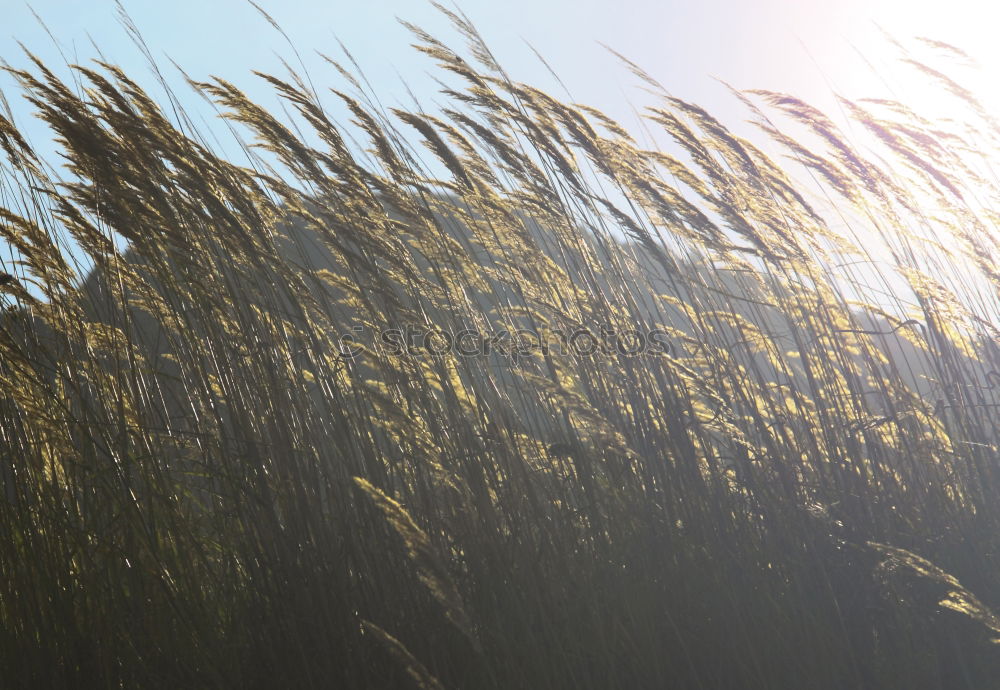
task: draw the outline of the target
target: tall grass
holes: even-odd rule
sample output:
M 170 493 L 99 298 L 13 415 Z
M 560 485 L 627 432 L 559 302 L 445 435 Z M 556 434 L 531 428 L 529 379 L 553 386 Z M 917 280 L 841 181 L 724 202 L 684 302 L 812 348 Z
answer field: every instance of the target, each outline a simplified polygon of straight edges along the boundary
M 990 688 L 1000 679 L 998 448 L 997 182 L 989 170 L 999 131 L 980 106 L 939 71 L 919 67 L 967 102 L 976 141 L 892 103 L 843 102 L 854 123 L 853 140 L 821 112 L 786 94 L 739 93 L 763 134 L 752 143 L 634 69 L 658 94 L 645 123 L 664 143 L 653 149 L 593 108 L 564 102 L 505 76 L 468 22 L 452 17 L 470 47 L 465 58 L 414 27 L 419 45 L 452 79 L 440 114 L 381 109 L 340 64 L 354 95 L 335 90 L 354 118 L 338 125 L 303 79 L 264 76 L 293 112 L 278 119 L 225 81 L 191 82 L 263 151 L 243 167 L 220 158 L 113 64 L 73 67 L 86 89 L 74 90 L 37 60 L 31 70 L 9 70 L 58 140 L 68 168 L 61 180 L 48 170 L 9 118 L 0 118 L 3 163 L 0 233 L 11 248 L 0 291 L 0 443 L 4 497 L 0 502 L 0 676 L 8 687 L 835 688 Z M 397 354 L 376 334 L 408 325 L 447 331 L 528 328 L 542 335 L 585 327 L 668 332 L 671 348 L 638 356 L 527 348 L 516 357 Z M 362 352 L 346 358 L 339 337 L 357 325 Z

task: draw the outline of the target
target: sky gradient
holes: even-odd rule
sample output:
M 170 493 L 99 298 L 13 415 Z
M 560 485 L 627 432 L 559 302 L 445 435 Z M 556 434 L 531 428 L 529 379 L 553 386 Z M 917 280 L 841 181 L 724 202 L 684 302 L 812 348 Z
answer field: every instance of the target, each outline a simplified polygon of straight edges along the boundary
M 789 92 L 829 109 L 836 108 L 832 88 L 850 97 L 873 95 L 895 97 L 920 109 L 938 107 L 940 99 L 927 100 L 925 83 L 898 68 L 898 51 L 881 34 L 882 29 L 904 42 L 919 34 L 955 44 L 979 59 L 982 73 L 971 84 L 986 103 L 997 103 L 994 93 L 1000 50 L 992 36 L 999 10 L 983 9 L 986 3 L 961 0 L 945 3 L 846 0 L 836 3 L 789 0 L 618 1 L 570 0 L 468 0 L 460 3 L 512 77 L 549 89 L 557 96 L 566 98 L 527 45 L 535 47 L 564 81 L 572 100 L 597 106 L 620 120 L 634 121 L 632 105 L 645 102 L 638 83 L 599 43 L 610 45 L 646 69 L 675 95 L 701 104 L 725 121 L 745 117 L 716 78 L 739 88 L 764 88 Z M 343 81 L 315 53 L 322 50 L 339 59 L 338 39 L 347 46 L 386 105 L 410 104 L 403 80 L 422 101 L 434 101 L 433 62 L 410 48 L 411 38 L 396 16 L 419 25 L 453 45 L 461 43 L 439 12 L 422 0 L 371 0 L 365 3 L 303 1 L 279 3 L 260 1 L 293 41 L 316 85 L 343 87 Z M 272 108 L 277 104 L 268 88 L 249 73 L 251 69 L 282 74 L 281 57 L 296 65 L 297 59 L 284 39 L 246 0 L 176 0 L 168 4 L 124 0 L 124 6 L 175 86 L 181 84 L 167 58 L 173 59 L 197 80 L 216 74 L 244 88 L 251 97 Z M 51 66 L 87 60 L 100 53 L 148 86 L 154 85 L 146 63 L 118 21 L 113 0 L 34 0 L 30 4 L 58 42 L 58 50 L 25 3 L 1 0 L 0 57 L 18 67 L 28 64 L 16 43 L 21 42 Z M 42 149 L 45 131 L 30 121 L 7 77 L 0 77 L 0 86 L 13 102 L 19 124 Z

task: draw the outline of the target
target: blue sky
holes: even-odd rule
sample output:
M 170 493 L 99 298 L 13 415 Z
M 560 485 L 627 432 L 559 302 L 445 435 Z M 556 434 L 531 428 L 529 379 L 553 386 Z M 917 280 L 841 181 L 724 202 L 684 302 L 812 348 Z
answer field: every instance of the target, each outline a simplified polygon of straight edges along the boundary
M 789 92 L 832 108 L 831 87 L 851 96 L 893 94 L 920 107 L 925 90 L 920 82 L 897 75 L 893 52 L 879 32 L 879 26 L 902 40 L 921 34 L 958 44 L 981 59 L 987 74 L 992 74 L 999 52 L 992 35 L 999 12 L 972 0 L 932 3 L 893 0 L 818 2 L 807 0 L 617 0 L 466 0 L 460 3 L 514 78 L 537 84 L 563 96 L 526 44 L 538 48 L 566 84 L 574 101 L 595 105 L 623 121 L 632 118 L 632 104 L 646 102 L 636 80 L 597 42 L 608 44 L 640 64 L 678 96 L 698 102 L 726 121 L 744 116 L 713 76 L 742 88 L 767 88 Z M 316 84 L 343 87 L 341 79 L 314 54 L 318 50 L 338 57 L 337 38 L 347 45 L 386 104 L 407 101 L 403 79 L 421 99 L 434 99 L 433 64 L 410 47 L 410 35 L 394 18 L 404 18 L 457 45 L 459 41 L 445 19 L 424 0 L 371 0 L 367 2 L 259 0 L 292 38 Z M 174 0 L 170 3 L 123 0 L 124 6 L 167 73 L 174 74 L 167 55 L 197 79 L 217 75 L 234 82 L 267 106 L 275 103 L 268 89 L 249 73 L 251 69 L 282 73 L 279 56 L 296 61 L 286 41 L 244 0 Z M 17 66 L 26 64 L 16 41 L 20 41 L 52 66 L 95 57 L 94 42 L 105 56 L 147 85 L 153 85 L 147 65 L 117 20 L 114 0 L 34 0 L 30 3 L 60 45 L 58 50 L 23 1 L 0 0 L 0 57 Z M 46 133 L 28 117 L 8 79 L 0 77 L 0 87 L 14 101 L 18 122 L 42 149 Z M 993 82 L 983 77 L 983 91 Z

